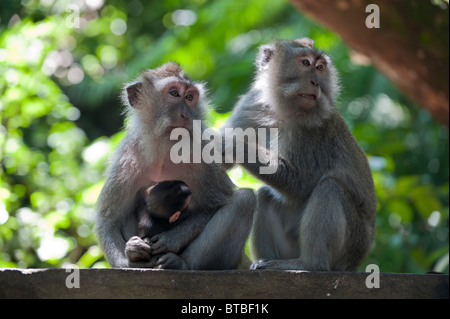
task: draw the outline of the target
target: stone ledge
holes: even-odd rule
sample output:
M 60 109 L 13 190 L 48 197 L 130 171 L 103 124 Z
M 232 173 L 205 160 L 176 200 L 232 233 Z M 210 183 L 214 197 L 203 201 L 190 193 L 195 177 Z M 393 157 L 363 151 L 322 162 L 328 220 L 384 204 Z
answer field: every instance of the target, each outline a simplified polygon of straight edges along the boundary
M 0 298 L 141 298 L 164 299 L 250 299 L 349 298 L 387 299 L 394 298 L 449 298 L 449 276 L 438 274 L 404 274 L 380 273 L 380 288 L 366 288 L 367 273 L 333 272 L 310 272 L 267 270 L 255 271 L 244 270 L 226 271 L 185 271 L 138 269 L 79 269 L 79 288 L 67 288 L 66 281 L 70 282 L 74 272 L 63 269 L 0 269 Z

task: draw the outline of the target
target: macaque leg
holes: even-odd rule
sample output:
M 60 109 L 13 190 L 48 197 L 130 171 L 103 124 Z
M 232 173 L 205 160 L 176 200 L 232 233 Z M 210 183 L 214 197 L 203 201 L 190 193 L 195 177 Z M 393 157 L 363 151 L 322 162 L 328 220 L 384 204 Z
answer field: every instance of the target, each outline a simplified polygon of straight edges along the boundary
M 251 228 L 256 201 L 253 191 L 249 189 L 239 189 L 232 196 L 229 203 L 218 210 L 213 216 L 200 234 L 183 252 L 180 256 L 170 253 L 166 254 L 157 262 L 161 264 L 161 268 L 206 270 L 215 270 L 236 269 L 242 256 L 242 251 Z
M 123 235 L 122 230 L 120 226 L 118 228 L 117 224 L 121 225 L 124 221 L 124 219 L 118 220 L 111 220 L 107 218 L 102 218 L 100 223 L 99 221 L 96 226 L 96 230 L 102 250 L 105 252 L 105 256 L 112 267 L 119 268 L 128 267 L 128 260 L 124 252 L 126 244 Z M 129 219 L 132 221 L 134 219 Z
M 250 238 L 252 257 L 256 259 L 285 259 L 298 257 L 300 254 L 298 243 L 298 229 L 294 227 L 291 231 L 286 231 L 290 225 L 298 225 L 299 221 L 291 219 L 296 219 L 298 215 L 294 212 L 291 213 L 292 209 L 282 202 L 281 195 L 268 186 L 263 186 L 258 191 L 258 207 L 255 216 L 251 236 Z M 282 212 L 286 217 L 280 216 Z
M 327 271 L 340 268 L 339 263 L 343 259 L 346 242 L 347 224 L 342 202 L 348 199 L 342 187 L 333 179 L 324 179 L 315 189 L 311 195 L 302 214 L 299 230 L 300 257 L 295 259 L 273 260 L 264 260 L 256 261 L 252 266 L 253 269 L 284 269 L 318 271 Z

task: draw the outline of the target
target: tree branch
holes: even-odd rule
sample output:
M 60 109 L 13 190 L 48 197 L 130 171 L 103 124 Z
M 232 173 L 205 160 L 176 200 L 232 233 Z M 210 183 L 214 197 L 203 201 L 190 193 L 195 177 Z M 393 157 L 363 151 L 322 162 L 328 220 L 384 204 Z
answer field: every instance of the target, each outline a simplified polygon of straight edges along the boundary
M 435 120 L 449 127 L 449 44 L 448 31 L 449 23 L 448 8 L 444 10 L 434 5 L 430 1 L 418 0 L 405 1 L 393 0 L 340 0 L 336 1 L 318 0 L 290 0 L 299 10 L 308 15 L 340 35 L 345 43 L 357 51 L 369 57 L 377 68 L 399 87 L 401 91 L 414 101 L 431 113 Z M 377 4 L 380 9 L 380 28 L 368 29 L 365 24 L 366 19 L 369 14 L 365 12 L 366 6 L 372 3 Z

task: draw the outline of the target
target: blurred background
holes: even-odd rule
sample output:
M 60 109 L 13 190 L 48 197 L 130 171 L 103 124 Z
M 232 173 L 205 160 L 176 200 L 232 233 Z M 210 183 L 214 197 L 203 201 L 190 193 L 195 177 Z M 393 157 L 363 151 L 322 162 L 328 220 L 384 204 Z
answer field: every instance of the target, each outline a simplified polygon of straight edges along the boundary
M 378 205 L 376 238 L 370 254 L 361 267 L 362 272 L 367 264 L 376 263 L 382 272 L 449 272 L 449 134 L 446 126 L 435 121 L 429 113 L 400 92 L 398 88 L 372 65 L 371 60 L 346 46 L 339 36 L 305 16 L 286 0 L 166 0 L 162 1 L 124 0 L 23 0 L 0 2 L 0 267 L 58 267 L 75 264 L 81 267 L 110 267 L 104 260 L 93 232 L 96 200 L 104 182 L 104 172 L 108 157 L 122 138 L 123 116 L 119 96 L 124 83 L 133 79 L 145 68 L 153 68 L 170 60 L 178 61 L 191 78 L 207 82 L 212 103 L 209 121 L 211 125 L 220 126 L 240 96 L 248 90 L 254 73 L 254 58 L 259 45 L 270 42 L 275 38 L 290 39 L 307 36 L 315 40 L 315 44 L 331 56 L 341 75 L 342 91 L 339 100 L 339 108 L 354 135 L 368 156 L 376 187 Z M 239 186 L 257 188 L 262 184 L 238 167 L 229 174 Z M 448 1 L 422 0 L 426 5 L 446 12 L 448 26 Z

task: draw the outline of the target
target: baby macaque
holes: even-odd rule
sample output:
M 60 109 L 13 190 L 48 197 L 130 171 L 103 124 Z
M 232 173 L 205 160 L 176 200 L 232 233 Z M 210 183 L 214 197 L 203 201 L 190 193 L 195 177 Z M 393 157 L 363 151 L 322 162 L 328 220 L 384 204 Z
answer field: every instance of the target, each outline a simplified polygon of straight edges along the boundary
M 151 245 L 151 238 L 156 235 L 166 231 L 176 226 L 175 222 L 179 219 L 180 215 L 186 210 L 192 198 L 192 194 L 189 188 L 183 181 L 176 180 L 174 181 L 164 181 L 159 183 L 154 186 L 146 187 L 142 188 L 138 193 L 138 207 L 136 211 L 138 218 L 138 236 L 143 239 Z

